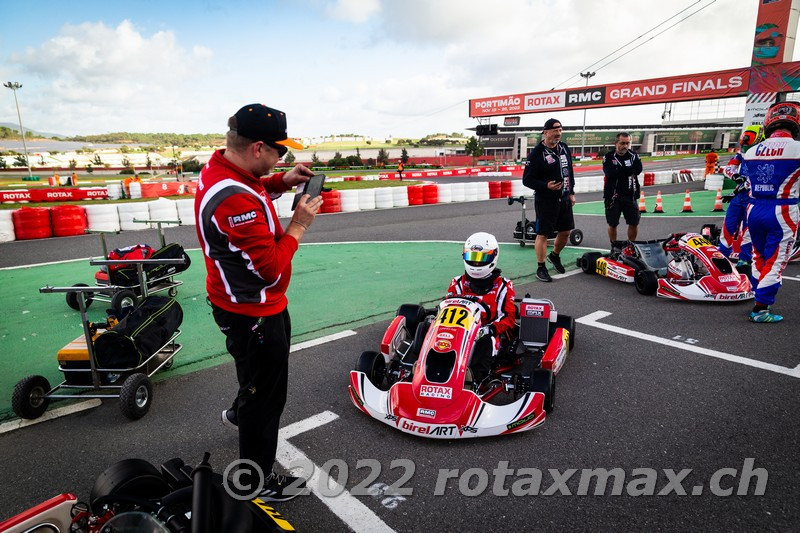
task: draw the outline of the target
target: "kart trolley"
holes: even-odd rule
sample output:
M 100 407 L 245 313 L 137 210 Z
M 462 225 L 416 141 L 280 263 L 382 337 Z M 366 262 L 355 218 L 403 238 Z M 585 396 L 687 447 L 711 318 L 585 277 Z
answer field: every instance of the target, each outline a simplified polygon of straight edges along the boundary
M 96 292 L 84 291 L 85 304 L 87 308 L 95 301 L 108 302 L 112 308 L 119 309 L 125 306 L 135 306 L 139 298 L 144 298 L 149 295 L 166 291 L 169 297 L 176 297 L 178 288 L 184 282 L 173 279 L 177 273 L 168 268 L 166 273 L 158 274 L 151 278 L 146 267 L 143 276 L 141 270 L 141 263 L 137 269 L 137 277 L 130 283 L 122 283 L 112 278 L 110 265 L 126 264 L 124 260 L 114 260 L 103 263 L 94 263 L 90 261 L 90 265 L 101 265 L 108 266 L 107 270 L 100 270 L 95 273 Z M 163 226 L 165 224 L 179 224 L 180 220 L 144 220 L 134 219 L 133 223 L 156 224 L 159 236 L 160 244 L 159 250 L 163 250 L 167 246 Z M 105 236 L 109 234 L 119 234 L 121 231 L 86 230 L 86 233 L 97 234 L 100 240 L 103 258 L 108 259 L 108 248 Z M 66 291 L 66 302 L 69 307 L 75 310 L 79 310 L 77 299 L 77 291 Z M 83 283 L 75 283 L 74 287 L 88 287 Z M 160 262 L 151 265 L 161 265 L 170 263 Z
M 528 221 L 526 214 L 526 202 L 534 200 L 535 195 L 530 197 L 521 196 L 508 198 L 508 205 L 510 206 L 517 202 L 521 204 L 521 219 L 516 225 L 513 235 L 514 239 L 518 240 L 521 247 L 524 247 L 526 243 L 531 243 L 535 242 L 537 236 L 536 229 L 536 220 Z M 570 231 L 569 239 L 570 245 L 579 246 L 583 241 L 584 237 L 583 232 L 576 228 Z M 555 238 L 558 233 L 554 232 L 548 236 L 548 240 Z
M 153 392 L 150 377 L 163 368 L 168 369 L 172 366 L 174 357 L 183 347 L 175 341 L 181 333 L 180 329 L 175 330 L 166 343 L 135 367 L 121 368 L 103 368 L 98 365 L 93 341 L 104 329 L 89 322 L 87 314 L 87 296 L 102 290 L 118 294 L 124 288 L 116 286 L 87 286 L 53 287 L 48 285 L 39 289 L 39 293 L 74 293 L 83 324 L 83 335 L 74 340 L 59 351 L 59 369 L 64 375 L 65 380 L 53 388 L 43 375 L 31 375 L 16 383 L 12 397 L 12 410 L 23 419 L 35 419 L 42 415 L 47 408 L 51 399 L 119 398 L 119 405 L 123 415 L 132 420 L 142 418 L 152 405 Z M 182 264 L 184 259 L 108 260 L 91 260 L 90 265 L 100 265 L 119 263 L 136 265 L 144 297 L 148 295 L 148 286 L 145 282 L 144 266 L 156 264 Z

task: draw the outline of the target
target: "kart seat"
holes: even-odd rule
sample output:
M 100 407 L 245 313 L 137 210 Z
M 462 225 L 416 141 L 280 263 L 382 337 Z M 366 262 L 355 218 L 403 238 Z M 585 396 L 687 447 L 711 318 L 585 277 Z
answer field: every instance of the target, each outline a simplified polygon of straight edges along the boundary
M 667 268 L 669 263 L 669 258 L 663 248 L 663 241 L 637 241 L 633 243 L 637 249 L 640 258 L 650 270 L 656 271 Z
M 524 297 L 520 303 L 519 314 L 520 319 L 519 336 L 520 341 L 526 346 L 533 347 L 542 347 L 547 345 L 549 341 L 550 322 L 556 319 L 557 315 L 550 300 L 543 299 L 539 300 Z

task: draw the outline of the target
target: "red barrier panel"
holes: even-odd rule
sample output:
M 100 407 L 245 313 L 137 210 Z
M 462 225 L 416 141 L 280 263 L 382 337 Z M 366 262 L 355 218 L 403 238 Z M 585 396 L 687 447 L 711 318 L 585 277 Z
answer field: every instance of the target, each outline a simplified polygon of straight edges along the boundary
M 190 183 L 180 182 L 150 182 L 141 184 L 142 198 L 152 198 L 168 196 L 172 196 L 186 194 L 194 194 L 189 190 L 196 191 L 196 183 L 193 190 L 190 186 Z
M 644 186 L 648 186 L 655 185 L 655 176 L 654 172 L 646 172 L 644 173 L 643 184 Z
M 67 236 L 84 235 L 84 231 L 87 227 L 87 222 L 84 208 L 76 205 L 65 205 L 61 206 L 55 206 L 51 208 L 51 215 L 53 235 L 58 237 L 63 236 Z
M 75 188 L 53 189 L 39 189 L 8 191 L 0 191 L 0 202 L 33 202 L 56 201 L 81 200 L 108 197 L 107 189 L 103 187 L 101 188 Z
M 422 204 L 434 204 L 438 203 L 438 186 L 434 184 L 422 185 Z
M 494 199 L 501 198 L 501 183 L 497 181 L 488 181 L 489 189 L 489 198 Z
M 12 218 L 16 239 L 21 240 L 45 238 L 53 235 L 52 231 L 49 208 L 39 207 L 23 207 L 12 212 Z
M 512 196 L 512 181 L 505 180 L 500 182 L 501 186 L 501 191 L 500 198 L 507 198 Z
M 407 190 L 409 205 L 423 205 L 423 194 L 424 194 L 422 185 L 417 185 L 408 187 Z
M 324 191 L 321 193 L 323 201 L 320 211 L 322 213 L 334 213 L 341 212 L 341 207 L 340 192 L 336 190 L 332 191 Z

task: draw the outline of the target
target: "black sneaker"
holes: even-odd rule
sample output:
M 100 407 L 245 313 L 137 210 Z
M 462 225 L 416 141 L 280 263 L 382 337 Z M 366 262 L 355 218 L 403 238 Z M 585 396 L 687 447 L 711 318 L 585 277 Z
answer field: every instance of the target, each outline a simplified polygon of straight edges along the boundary
M 550 252 L 547 256 L 547 260 L 552 264 L 557 272 L 562 274 L 565 273 L 565 269 L 560 260 L 560 256 L 554 253 L 555 252 Z
M 259 493 L 258 498 L 266 502 L 279 502 L 288 501 L 300 495 L 309 493 L 306 487 L 306 480 L 303 478 L 285 475 L 279 475 L 273 472 L 266 478 L 264 489 Z
M 223 411 L 221 417 L 223 424 L 235 429 L 238 428 L 238 421 L 236 413 L 232 409 L 228 409 Z
M 539 267 L 536 272 L 536 276 L 539 281 L 546 282 L 552 282 L 552 279 L 546 267 Z

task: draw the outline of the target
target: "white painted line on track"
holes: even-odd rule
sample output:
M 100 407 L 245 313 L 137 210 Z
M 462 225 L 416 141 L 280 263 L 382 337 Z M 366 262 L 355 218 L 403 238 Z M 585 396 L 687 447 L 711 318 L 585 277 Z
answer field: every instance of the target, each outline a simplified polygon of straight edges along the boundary
M 351 529 L 357 533 L 365 533 L 380 532 L 390 533 L 394 531 L 368 507 L 342 487 L 317 465 L 312 462 L 302 451 L 290 443 L 287 439 L 309 430 L 317 428 L 334 420 L 338 419 L 338 415 L 329 411 L 325 411 L 280 429 L 276 458 L 285 469 L 303 463 L 313 465 L 313 472 L 307 481 L 307 486 L 316 494 L 316 487 L 325 486 L 330 487 L 332 491 L 341 491 L 337 496 L 333 497 L 318 495 L 319 499 L 340 519 Z
M 604 311 L 597 311 L 575 320 L 581 324 L 616 333 L 698 354 L 725 360 L 731 362 L 764 370 L 800 379 L 800 365 L 793 368 L 789 368 L 739 356 L 683 343 L 612 325 L 599 322 L 603 318 L 609 317 L 612 313 Z
M 31 420 L 26 420 L 20 419 L 0 424 L 0 434 L 6 433 L 12 431 L 71 414 L 97 407 L 102 403 L 100 399 L 89 400 L 57 408 L 46 412 L 39 418 Z
M 794 281 L 800 281 L 800 277 L 795 277 L 783 275 L 782 278 L 783 279 Z
M 290 352 L 294 352 L 298 351 L 330 342 L 351 336 L 358 334 L 352 330 L 347 330 L 340 332 L 302 342 L 292 346 L 291 345 Z

